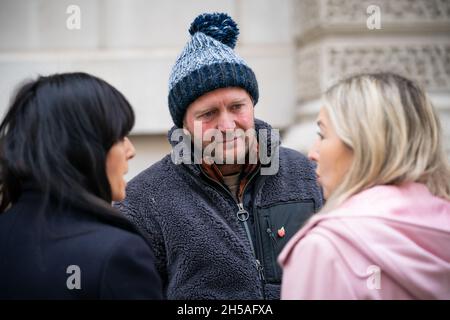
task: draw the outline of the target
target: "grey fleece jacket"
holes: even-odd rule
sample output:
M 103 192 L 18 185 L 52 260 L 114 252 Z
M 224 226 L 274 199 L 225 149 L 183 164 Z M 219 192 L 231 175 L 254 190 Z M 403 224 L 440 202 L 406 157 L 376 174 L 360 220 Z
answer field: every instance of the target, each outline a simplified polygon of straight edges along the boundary
M 152 244 L 156 259 L 156 265 L 163 281 L 165 297 L 169 299 L 279 299 L 281 270 L 275 261 L 283 246 L 308 218 L 322 206 L 322 195 L 315 179 L 314 167 L 306 157 L 295 151 L 279 146 L 279 169 L 276 174 L 264 176 L 258 172 L 244 196 L 244 207 L 250 214 L 249 223 L 252 237 L 248 236 L 242 222 L 237 219 L 238 204 L 223 188 L 211 182 L 204 174 L 198 164 L 174 164 L 169 154 L 128 182 L 126 199 L 115 205 L 125 214 L 146 232 Z M 270 130 L 270 125 L 255 119 L 255 127 L 257 131 L 264 128 Z M 255 265 L 255 257 L 262 263 L 264 280 Z M 283 227 L 287 234 L 281 238 L 276 232 Z M 253 251 L 249 238 L 253 243 Z

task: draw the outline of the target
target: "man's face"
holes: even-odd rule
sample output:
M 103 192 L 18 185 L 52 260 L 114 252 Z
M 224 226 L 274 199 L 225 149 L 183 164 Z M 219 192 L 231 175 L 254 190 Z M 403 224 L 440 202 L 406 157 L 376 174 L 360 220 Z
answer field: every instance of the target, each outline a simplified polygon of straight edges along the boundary
M 242 133 L 250 129 L 254 129 L 254 109 L 252 100 L 246 90 L 236 87 L 228 87 L 214 90 L 203 95 L 190 104 L 186 112 L 184 120 L 184 128 L 188 130 L 195 140 L 200 138 L 195 136 L 194 126 L 201 127 L 202 137 L 202 142 L 201 146 L 202 150 L 206 152 L 205 148 L 215 139 L 215 153 L 222 153 L 223 160 L 232 158 L 234 163 L 245 156 L 248 150 L 248 141 Z M 216 134 L 220 135 L 221 139 L 212 138 L 211 129 L 216 130 Z M 225 162 L 229 165 L 229 160 Z

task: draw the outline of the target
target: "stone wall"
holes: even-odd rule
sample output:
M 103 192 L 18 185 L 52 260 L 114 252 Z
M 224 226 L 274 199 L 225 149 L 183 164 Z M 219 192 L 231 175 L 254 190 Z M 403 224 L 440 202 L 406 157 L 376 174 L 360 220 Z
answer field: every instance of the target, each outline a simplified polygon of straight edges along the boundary
M 316 130 L 314 120 L 320 107 L 320 96 L 329 86 L 341 78 L 359 72 L 384 71 L 394 71 L 415 79 L 425 86 L 440 114 L 445 133 L 446 146 L 450 156 L 450 1 L 434 0 L 399 0 L 395 1 L 383 0 L 374 1 L 348 0 L 308 0 L 295 2 L 295 26 L 297 94 L 297 117 L 285 135 L 284 141 L 287 145 L 306 152 L 313 141 Z M 366 9 L 371 5 L 378 5 L 380 15 L 380 29 L 369 29 L 367 22 L 374 12 Z
M 189 38 L 188 27 L 199 13 L 221 11 L 229 13 L 237 22 L 240 28 L 240 34 L 236 50 L 254 70 L 258 79 L 261 93 L 259 102 L 255 110 L 257 117 L 270 121 L 276 128 L 287 128 L 295 112 L 295 63 L 292 20 L 293 0 L 88 0 L 0 0 L 0 114 L 4 112 L 13 90 L 21 80 L 41 74 L 71 71 L 85 71 L 101 77 L 114 85 L 125 94 L 135 109 L 137 118 L 132 140 L 138 141 L 136 160 L 130 163 L 130 178 L 169 151 L 165 136 L 172 124 L 167 105 L 167 83 L 171 67 Z M 66 11 L 70 5 L 78 5 L 81 15 L 81 29 L 68 29 L 66 23 L 70 15 Z
M 228 13 L 238 22 L 241 32 L 236 50 L 256 72 L 260 88 L 260 100 L 255 109 L 256 116 L 271 123 L 274 127 L 282 130 L 283 144 L 306 152 L 316 137 L 314 120 L 319 110 L 321 93 L 331 84 L 341 77 L 355 72 L 379 70 L 395 70 L 416 79 L 425 85 L 440 113 L 446 135 L 446 145 L 450 153 L 450 1 L 442 0 L 247 0 L 0 0 L 0 114 L 4 112 L 14 88 L 23 79 L 56 72 L 85 71 L 104 78 L 123 92 L 135 108 L 137 119 L 132 138 L 137 144 L 137 158 L 130 163 L 130 178 L 170 151 L 165 136 L 172 124 L 167 107 L 167 83 L 171 67 L 189 37 L 187 29 L 195 16 L 203 12 L 223 11 Z M 370 30 L 367 26 L 367 9 L 371 4 L 380 7 L 381 29 Z M 69 30 L 66 25 L 69 15 L 66 11 L 70 5 L 77 5 L 81 12 L 81 29 Z

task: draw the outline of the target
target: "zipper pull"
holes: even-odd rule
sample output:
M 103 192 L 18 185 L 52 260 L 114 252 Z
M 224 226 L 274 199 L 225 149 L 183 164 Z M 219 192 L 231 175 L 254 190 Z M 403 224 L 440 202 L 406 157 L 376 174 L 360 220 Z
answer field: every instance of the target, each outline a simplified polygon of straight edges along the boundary
M 240 220 L 242 222 L 247 221 L 249 217 L 249 215 L 248 211 L 245 210 L 242 203 L 239 203 L 238 206 L 239 210 L 236 214 L 239 221 Z
M 258 271 L 260 280 L 265 280 L 263 267 L 258 259 L 254 260 L 256 261 L 256 267 Z

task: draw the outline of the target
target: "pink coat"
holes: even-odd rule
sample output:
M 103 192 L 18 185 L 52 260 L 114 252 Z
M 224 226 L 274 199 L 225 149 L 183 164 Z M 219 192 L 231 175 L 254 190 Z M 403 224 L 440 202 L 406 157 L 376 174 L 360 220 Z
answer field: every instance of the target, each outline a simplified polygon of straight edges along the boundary
M 316 215 L 291 239 L 279 256 L 278 261 L 283 269 L 283 276 L 281 294 L 281 299 L 450 299 L 450 201 L 433 196 L 424 184 L 411 183 L 400 186 L 377 186 L 366 190 L 350 198 L 338 208 L 329 213 Z

